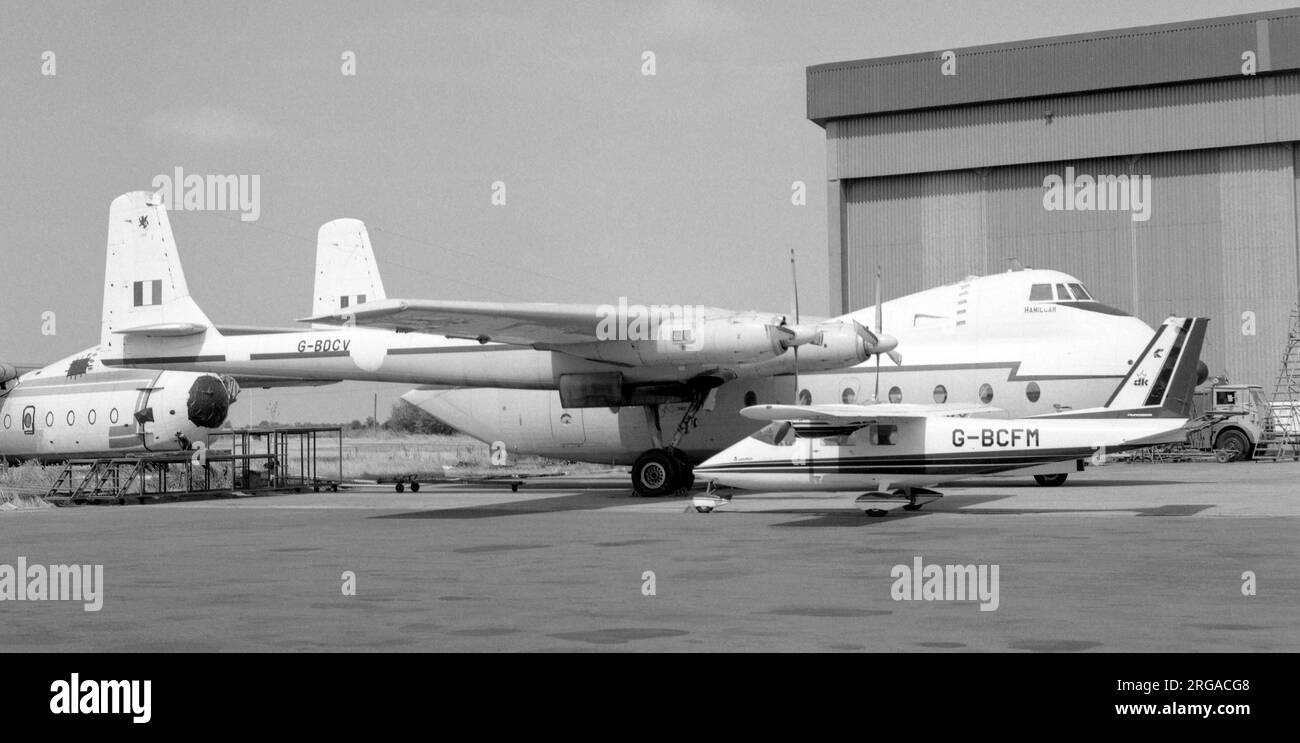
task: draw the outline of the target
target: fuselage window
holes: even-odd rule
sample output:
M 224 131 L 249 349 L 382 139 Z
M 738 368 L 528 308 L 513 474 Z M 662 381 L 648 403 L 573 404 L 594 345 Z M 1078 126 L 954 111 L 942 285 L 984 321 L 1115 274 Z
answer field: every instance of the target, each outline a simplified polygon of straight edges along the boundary
M 11 415 L 5 414 L 3 421 L 3 425 L 6 430 L 10 429 L 11 425 Z
M 54 415 L 52 411 L 46 413 L 45 422 L 47 428 L 53 427 L 54 423 Z
M 1057 284 L 1056 287 L 1057 299 L 1061 301 L 1071 301 L 1074 299 L 1067 288 L 1064 284 Z
M 946 388 L 942 385 L 938 385 L 934 388 L 933 397 L 935 403 L 944 403 L 947 399 L 947 393 Z
M 1031 288 L 1029 299 L 1031 301 L 1051 301 L 1053 298 L 1051 284 L 1034 284 Z
M 979 392 L 979 398 L 983 404 L 987 404 L 991 402 L 994 396 L 992 386 L 986 383 L 981 385 Z
M 91 409 L 88 413 L 87 418 L 89 424 L 94 426 L 97 420 L 97 415 L 95 410 Z
M 804 405 L 812 405 L 812 396 L 810 391 L 805 388 L 798 393 L 799 404 Z
M 842 402 L 845 404 L 853 404 L 856 399 L 856 393 L 852 388 L 846 387 L 842 393 Z
M 1040 399 L 1041 391 L 1039 385 L 1035 382 L 1030 382 L 1026 388 L 1026 396 L 1029 402 L 1035 403 Z
M 901 389 L 895 385 L 888 391 L 888 398 L 891 403 L 900 403 L 902 399 Z
M 1092 297 L 1082 285 L 1077 283 L 1071 283 L 1069 286 L 1077 300 L 1090 301 L 1094 301 Z
M 111 424 L 116 424 L 118 421 L 118 412 L 116 408 L 110 410 L 109 418 Z
M 75 415 L 73 411 L 69 410 L 66 416 L 67 425 L 72 426 L 75 422 Z

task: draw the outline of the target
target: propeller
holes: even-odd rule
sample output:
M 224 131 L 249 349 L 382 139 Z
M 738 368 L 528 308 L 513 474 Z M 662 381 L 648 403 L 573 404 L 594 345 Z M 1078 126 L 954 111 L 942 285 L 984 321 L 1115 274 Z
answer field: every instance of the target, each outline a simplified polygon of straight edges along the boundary
M 883 332 L 882 271 L 878 264 L 875 290 L 876 328 L 879 333 L 878 337 L 866 328 L 855 322 L 861 335 L 867 340 L 867 335 L 877 340 L 874 344 L 868 341 L 868 346 L 875 355 L 876 368 L 875 385 L 873 396 L 873 402 L 879 401 L 880 357 L 882 353 L 888 356 L 897 365 L 902 365 L 902 356 L 896 349 L 898 343 L 897 339 Z

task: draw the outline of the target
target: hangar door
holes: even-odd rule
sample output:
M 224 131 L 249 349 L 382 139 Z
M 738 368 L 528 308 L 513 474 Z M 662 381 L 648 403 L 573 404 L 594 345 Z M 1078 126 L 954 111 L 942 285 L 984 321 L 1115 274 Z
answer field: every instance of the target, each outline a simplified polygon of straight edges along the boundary
M 861 179 L 848 181 L 844 206 L 844 295 L 847 311 L 874 302 L 874 266 L 883 265 L 888 296 L 895 296 L 977 275 L 1006 270 L 1013 256 L 1028 266 L 1063 270 L 1082 278 L 1099 300 L 1132 312 L 1153 326 L 1171 314 L 1201 314 L 1213 319 L 1204 356 L 1213 374 L 1228 374 L 1233 381 L 1272 384 L 1286 339 L 1290 309 L 1297 297 L 1295 154 L 1290 143 L 1268 145 Z M 1118 175 L 1151 176 L 1145 206 L 1137 209 L 1050 210 L 1043 203 L 1048 175 L 1068 176 L 1067 165 L 1078 176 Z

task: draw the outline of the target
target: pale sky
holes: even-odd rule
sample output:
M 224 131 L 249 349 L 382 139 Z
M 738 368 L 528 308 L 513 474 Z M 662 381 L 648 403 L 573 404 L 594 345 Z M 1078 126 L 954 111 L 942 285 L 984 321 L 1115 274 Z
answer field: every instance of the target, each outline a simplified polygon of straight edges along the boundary
M 814 64 L 1285 8 L 1288 3 L 1209 0 L 994 2 L 887 1 L 771 2 L 668 0 L 661 2 L 210 3 L 30 3 L 2 0 L 0 7 L 0 214 L 5 227 L 0 259 L 0 361 L 43 364 L 98 343 L 108 204 L 120 192 L 150 188 L 155 175 L 172 172 L 260 175 L 260 219 L 242 222 L 237 212 L 174 211 L 171 217 L 192 295 L 218 324 L 287 325 L 310 311 L 315 235 L 320 223 L 343 216 L 365 220 L 391 297 L 616 303 L 620 296 L 648 304 L 696 304 L 781 311 L 790 307 L 788 251 L 797 250 L 803 311 L 827 313 L 825 132 L 805 118 L 805 67 Z M 381 420 L 404 387 L 351 383 L 320 389 L 246 392 L 232 414 L 236 422 L 365 419 L 379 391 Z M 791 205 L 791 182 L 808 184 L 807 205 Z M 43 311 L 56 312 L 57 336 L 41 335 Z M 506 205 L 491 205 L 493 181 L 506 184 Z M 641 75 L 644 51 L 655 53 L 656 76 Z M 342 75 L 343 53 L 355 53 L 356 76 Z M 54 52 L 55 76 L 40 74 L 46 51 Z

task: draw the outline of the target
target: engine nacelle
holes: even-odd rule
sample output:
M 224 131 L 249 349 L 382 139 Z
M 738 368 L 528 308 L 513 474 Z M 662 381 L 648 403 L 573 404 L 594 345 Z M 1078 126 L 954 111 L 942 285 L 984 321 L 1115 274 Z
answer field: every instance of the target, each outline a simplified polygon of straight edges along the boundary
M 4 363 L 0 363 L 0 384 L 2 384 L 17 378 L 20 374 L 18 370 L 12 365 Z
M 698 322 L 660 324 L 655 329 L 655 338 L 645 340 L 622 340 L 566 345 L 562 348 L 565 353 L 589 359 L 631 366 L 714 365 L 750 364 L 776 358 L 786 351 L 789 334 L 761 318 L 717 318 Z
M 871 355 L 864 339 L 853 325 L 841 323 L 827 323 L 817 326 L 821 336 L 821 344 L 807 343 L 798 347 L 798 363 L 800 371 L 830 370 L 851 367 L 866 360 Z

